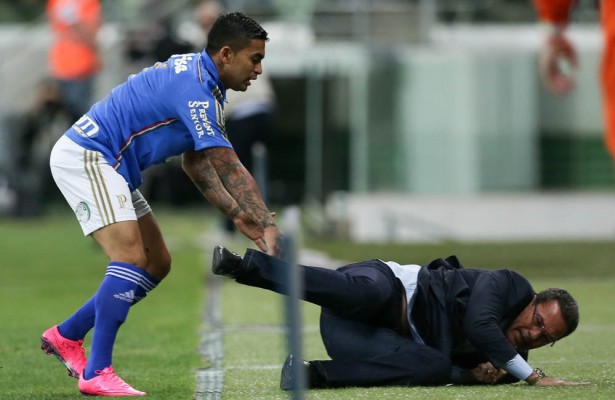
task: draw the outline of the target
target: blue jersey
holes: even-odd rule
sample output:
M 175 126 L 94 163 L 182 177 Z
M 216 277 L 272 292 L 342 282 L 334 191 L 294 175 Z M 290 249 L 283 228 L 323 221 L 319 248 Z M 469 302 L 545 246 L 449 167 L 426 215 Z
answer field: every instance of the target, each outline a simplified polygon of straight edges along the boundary
M 64 134 L 84 148 L 100 152 L 105 158 L 127 181 L 132 191 L 142 184 L 141 171 L 154 164 L 163 163 L 169 158 L 191 150 L 199 150 L 211 147 L 232 147 L 225 132 L 224 115 L 225 88 L 220 81 L 214 63 L 207 53 L 175 55 L 165 62 L 159 62 L 130 77 L 126 82 L 113 89 L 107 97 L 96 104 Z

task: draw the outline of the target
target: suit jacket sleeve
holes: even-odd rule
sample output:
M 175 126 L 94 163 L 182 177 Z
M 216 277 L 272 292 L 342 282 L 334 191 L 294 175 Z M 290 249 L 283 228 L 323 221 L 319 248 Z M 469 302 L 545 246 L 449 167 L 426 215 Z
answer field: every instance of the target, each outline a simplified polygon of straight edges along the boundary
M 505 325 L 510 323 L 532 300 L 534 292 L 528 281 L 520 275 L 512 271 L 506 270 L 499 270 L 495 271 L 489 271 L 480 275 L 476 282 L 469 299 L 463 324 L 463 330 L 470 343 L 480 352 L 486 355 L 493 364 L 498 367 L 504 367 L 508 361 L 515 357 L 518 353 L 506 337 L 504 331 Z

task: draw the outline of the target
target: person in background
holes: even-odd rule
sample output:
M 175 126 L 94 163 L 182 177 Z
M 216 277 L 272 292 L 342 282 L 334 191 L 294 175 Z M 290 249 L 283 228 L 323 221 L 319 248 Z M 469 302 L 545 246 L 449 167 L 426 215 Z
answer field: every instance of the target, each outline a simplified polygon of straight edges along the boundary
M 541 22 L 545 25 L 547 33 L 543 44 L 540 50 L 538 68 L 539 74 L 545 85 L 551 92 L 557 95 L 566 95 L 574 89 L 575 84 L 574 77 L 569 69 L 577 69 L 579 61 L 575 47 L 568 37 L 566 31 L 573 10 L 578 0 L 532 0 Z M 605 146 L 611 157 L 615 160 L 615 2 L 604 0 L 599 2 L 600 17 L 604 40 L 600 78 L 602 90 L 603 114 L 605 130 Z
M 49 167 L 49 156 L 51 149 L 62 133 L 72 122 L 62 101 L 58 83 L 54 79 L 46 78 L 39 82 L 35 90 L 35 97 L 33 103 L 25 111 L 9 115 L 6 119 L 9 136 L 9 151 L 6 157 L 9 165 L 9 179 L 15 190 L 17 200 L 13 211 L 15 216 L 26 217 L 35 217 L 43 214 L 45 202 L 51 195 L 55 195 Z
M 59 82 L 62 100 L 71 116 L 72 122 L 76 121 L 87 112 L 92 103 L 95 79 L 101 68 L 101 61 L 97 46 L 97 37 L 102 21 L 100 0 L 48 0 L 46 10 L 47 16 L 54 36 L 52 46 L 49 53 L 49 64 L 51 76 Z
M 143 70 L 112 90 L 105 99 L 97 103 L 57 141 L 51 153 L 50 164 L 54 180 L 79 221 L 84 235 L 93 237 L 110 260 L 98 291 L 68 319 L 46 330 L 41 337 L 41 349 L 57 357 L 78 381 L 79 391 L 88 395 L 117 396 L 121 395 L 140 396 L 146 394 L 130 386 L 117 375 L 112 366 L 112 354 L 117 333 L 127 317 L 130 307 L 146 297 L 170 272 L 171 256 L 157 220 L 148 203 L 138 189 L 142 182 L 142 171 L 181 154 L 183 169 L 206 200 L 234 221 L 240 231 L 263 251 L 275 256 L 280 254 L 280 232 L 270 212 L 263 201 L 254 179 L 241 163 L 227 137 L 224 124 L 224 105 L 227 90 L 245 91 L 261 73 L 268 34 L 256 21 L 241 12 L 220 15 L 209 34 L 208 45 L 202 52 L 176 55 Z M 92 328 L 94 331 L 89 358 L 85 357 L 83 339 Z
M 258 143 L 265 145 L 272 130 L 275 116 L 275 93 L 270 78 L 264 72 L 252 84 L 249 91 L 239 92 L 235 91 L 227 93 L 227 103 L 225 107 L 226 127 L 229 138 L 240 160 L 251 173 L 255 176 L 255 164 L 253 154 L 253 146 Z M 195 12 L 197 22 L 205 34 L 210 31 L 214 21 L 224 10 L 222 4 L 215 0 L 205 0 L 198 5 Z M 234 233 L 236 229 L 231 219 L 225 218 L 223 222 L 223 228 L 226 233 Z M 265 188 L 261 187 L 261 191 L 266 200 Z

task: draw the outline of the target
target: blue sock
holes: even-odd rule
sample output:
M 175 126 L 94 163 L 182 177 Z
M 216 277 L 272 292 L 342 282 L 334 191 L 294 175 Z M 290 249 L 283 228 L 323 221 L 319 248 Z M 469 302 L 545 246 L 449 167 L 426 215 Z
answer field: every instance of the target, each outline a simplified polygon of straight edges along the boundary
M 96 311 L 95 308 L 95 296 L 92 296 L 87 302 L 70 317 L 58 326 L 61 335 L 66 338 L 72 340 L 79 340 L 84 339 L 87 333 L 94 327 Z M 143 277 L 143 283 L 139 285 L 135 292 L 135 299 L 132 304 L 133 305 L 145 298 L 149 292 L 161 282 L 142 269 L 140 272 Z
M 141 280 L 137 289 L 135 293 L 135 298 L 132 304 L 133 306 L 139 302 L 144 299 L 151 290 L 155 289 L 160 282 L 160 280 L 154 277 L 147 272 L 141 269 Z
M 95 319 L 95 296 L 92 296 L 89 300 L 70 317 L 59 325 L 58 328 L 61 335 L 66 338 L 72 340 L 79 340 L 84 338 L 94 325 Z
M 145 294 L 156 286 L 150 280 L 151 276 L 141 269 L 133 265 L 119 262 L 110 262 L 106 274 L 95 296 L 95 325 L 90 354 L 84 374 L 84 379 L 92 379 L 95 375 L 95 371 L 102 370 L 112 365 L 112 355 L 113 347 L 118 330 L 126 319 L 129 310 L 138 295 L 144 290 Z

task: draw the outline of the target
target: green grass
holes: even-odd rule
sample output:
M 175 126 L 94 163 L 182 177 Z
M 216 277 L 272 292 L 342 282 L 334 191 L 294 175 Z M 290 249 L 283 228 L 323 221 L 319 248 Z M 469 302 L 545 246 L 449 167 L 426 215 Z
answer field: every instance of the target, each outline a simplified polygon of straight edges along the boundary
M 580 303 L 581 321 L 578 331 L 552 347 L 531 352 L 530 361 L 548 374 L 567 379 L 589 381 L 590 385 L 573 388 L 532 388 L 522 384 L 503 387 L 361 388 L 309 391 L 306 397 L 310 399 L 412 398 L 419 399 L 511 399 L 528 398 L 551 399 L 615 399 L 615 318 L 612 305 L 615 300 L 615 242 L 584 242 L 508 244 L 358 245 L 325 240 L 307 242 L 306 246 L 325 251 L 335 258 L 352 261 L 370 258 L 381 258 L 404 262 L 425 263 L 434 258 L 457 254 L 467 267 L 512 268 L 526 275 L 538 290 L 553 286 L 568 288 Z M 65 318 L 94 292 L 104 272 L 107 260 L 91 239 L 83 238 L 74 217 L 62 208 L 39 220 L 0 220 L 0 400 L 80 398 L 75 380 L 68 378 L 59 363 L 39 350 L 39 337 L 43 330 Z M 132 310 L 118 337 L 114 358 L 114 367 L 133 387 L 148 391 L 151 399 L 192 399 L 195 391 L 195 369 L 209 365 L 198 354 L 200 323 L 205 296 L 204 285 L 210 254 L 201 249 L 202 233 L 213 221 L 210 209 L 162 210 L 155 208 L 174 258 L 172 273 L 147 299 Z M 286 354 L 282 322 L 282 298 L 278 295 L 225 280 L 222 289 L 222 314 L 224 325 L 224 399 L 285 399 L 289 396 L 278 389 L 279 369 Z M 309 359 L 327 358 L 318 333 L 318 307 L 307 304 L 302 307 L 304 324 L 305 356 Z M 229 244 L 233 250 L 241 251 L 246 242 L 234 240 Z
M 75 379 L 67 377 L 63 368 L 52 356 L 46 357 L 39 348 L 41 333 L 50 326 L 63 320 L 94 293 L 104 274 L 107 262 L 106 258 L 91 239 L 83 237 L 74 215 L 58 210 L 42 220 L 0 220 L 0 319 L 0 400 L 80 398 Z M 190 399 L 194 393 L 195 383 L 194 372 L 201 362 L 196 350 L 198 346 L 198 333 L 203 299 L 204 259 L 198 240 L 206 225 L 199 215 L 199 210 L 172 215 L 163 213 L 159 218 L 174 257 L 172 273 L 146 300 L 134 307 L 118 336 L 113 359 L 114 367 L 126 381 L 153 394 L 155 399 Z

